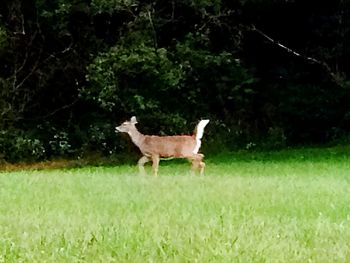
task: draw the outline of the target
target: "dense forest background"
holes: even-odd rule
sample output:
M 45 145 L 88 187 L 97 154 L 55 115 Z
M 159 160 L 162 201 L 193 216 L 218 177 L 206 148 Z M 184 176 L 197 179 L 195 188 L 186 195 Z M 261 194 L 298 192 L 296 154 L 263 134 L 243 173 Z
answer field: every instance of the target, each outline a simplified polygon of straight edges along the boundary
M 96 0 L 1 0 L 0 8 L 0 159 L 11 161 L 48 159 L 54 157 L 83 157 L 97 152 L 103 155 L 111 155 L 133 150 L 128 139 L 114 133 L 114 126 L 134 115 L 138 117 L 140 130 L 145 133 L 170 134 L 192 132 L 199 118 L 209 118 L 212 122 L 206 127 L 205 146 L 208 152 L 228 149 L 269 147 L 275 148 L 299 144 L 322 144 L 338 140 L 346 140 L 350 127 L 350 1 L 282 0 Z

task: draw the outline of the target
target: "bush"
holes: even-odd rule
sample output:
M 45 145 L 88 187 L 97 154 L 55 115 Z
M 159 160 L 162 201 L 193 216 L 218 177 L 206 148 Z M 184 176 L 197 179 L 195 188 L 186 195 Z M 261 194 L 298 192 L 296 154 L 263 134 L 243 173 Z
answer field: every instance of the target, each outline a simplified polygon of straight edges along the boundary
M 42 143 L 39 139 L 30 137 L 30 136 L 19 130 L 2 130 L 0 133 L 0 152 L 4 160 L 12 162 L 19 161 L 35 161 L 43 159 L 45 157 L 46 151 Z

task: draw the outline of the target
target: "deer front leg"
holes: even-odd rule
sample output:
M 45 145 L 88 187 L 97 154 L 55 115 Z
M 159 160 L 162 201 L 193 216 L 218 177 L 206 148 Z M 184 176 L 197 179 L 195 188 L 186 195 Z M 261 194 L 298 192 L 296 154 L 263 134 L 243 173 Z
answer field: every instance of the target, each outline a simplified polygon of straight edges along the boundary
M 159 163 L 160 159 L 158 155 L 152 155 L 152 165 L 153 175 L 156 176 L 158 175 L 158 171 Z
M 138 162 L 139 172 L 141 175 L 145 175 L 145 171 L 144 167 L 145 163 L 149 162 L 150 160 L 150 158 L 146 156 L 144 156 L 140 158 Z

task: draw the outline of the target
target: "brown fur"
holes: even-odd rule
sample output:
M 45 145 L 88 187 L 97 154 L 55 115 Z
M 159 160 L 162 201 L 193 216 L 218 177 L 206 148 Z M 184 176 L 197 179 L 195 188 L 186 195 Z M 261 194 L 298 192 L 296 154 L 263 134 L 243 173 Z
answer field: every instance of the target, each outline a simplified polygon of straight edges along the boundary
M 167 158 L 170 157 L 185 158 L 193 155 L 192 152 L 196 144 L 196 142 L 193 136 L 151 136 L 145 135 L 144 140 L 143 147 L 140 149 L 143 154 L 147 156 L 150 156 L 154 154 L 159 155 L 157 156 Z

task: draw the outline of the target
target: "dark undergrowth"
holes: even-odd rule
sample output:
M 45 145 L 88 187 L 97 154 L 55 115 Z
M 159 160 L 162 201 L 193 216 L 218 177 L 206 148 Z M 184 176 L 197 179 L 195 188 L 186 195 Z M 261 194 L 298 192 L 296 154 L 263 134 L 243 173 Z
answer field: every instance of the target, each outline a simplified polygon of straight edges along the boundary
M 336 146 L 314 146 L 287 148 L 278 150 L 248 150 L 226 151 L 219 153 L 212 154 L 208 153 L 205 154 L 205 161 L 207 164 L 220 163 L 247 162 L 257 161 L 266 162 L 304 162 L 308 161 L 319 162 L 326 161 L 330 159 L 334 161 L 348 159 L 350 160 L 350 145 L 338 145 Z M 92 154 L 83 158 L 79 158 L 55 159 L 37 162 L 24 162 L 12 163 L 4 161 L 0 162 L 0 171 L 30 170 L 55 169 L 65 169 L 89 166 L 107 166 L 132 165 L 136 165 L 137 161 L 142 155 L 139 153 L 127 153 L 125 154 L 117 154 L 109 156 L 104 156 L 97 154 Z M 171 159 L 173 160 L 162 161 L 162 166 L 166 166 L 176 164 L 186 163 L 187 161 L 183 159 Z

